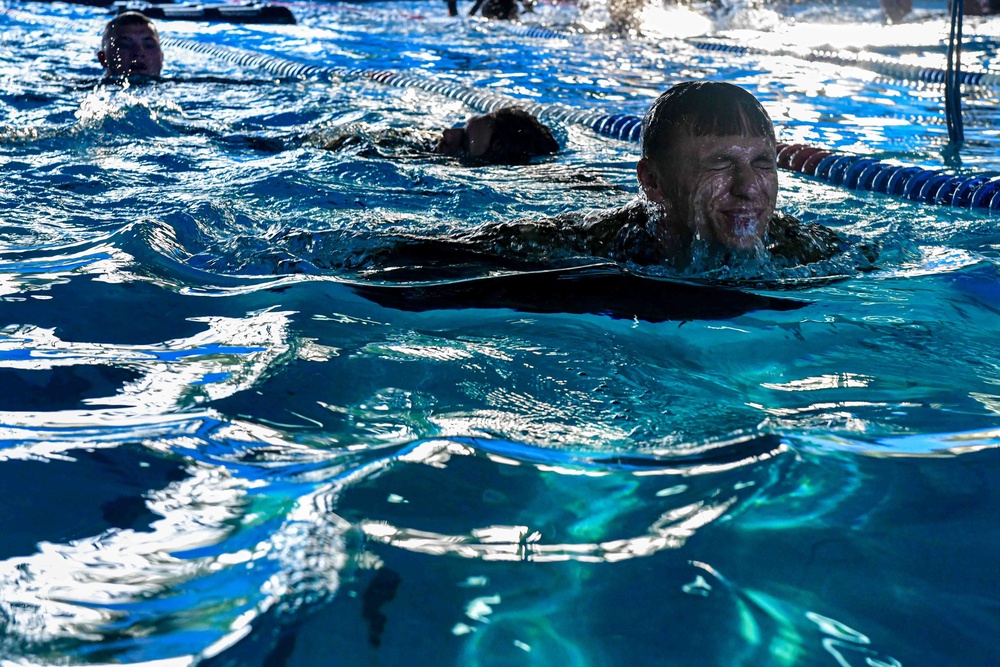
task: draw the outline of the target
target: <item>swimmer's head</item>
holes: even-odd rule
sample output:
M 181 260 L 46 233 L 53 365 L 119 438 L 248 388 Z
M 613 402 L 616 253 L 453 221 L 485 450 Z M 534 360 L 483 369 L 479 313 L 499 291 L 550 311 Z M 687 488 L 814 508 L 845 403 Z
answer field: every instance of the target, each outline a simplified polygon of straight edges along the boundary
M 126 76 L 132 74 L 142 74 L 152 76 L 159 76 L 163 65 L 163 55 L 157 30 L 151 20 L 141 13 L 129 11 L 118 15 L 107 24 L 102 35 L 101 49 L 98 53 L 98 58 L 105 71 L 106 76 Z
M 742 88 L 728 83 L 691 81 L 676 85 L 660 96 L 645 115 L 642 125 L 642 156 L 636 170 L 645 199 L 662 206 L 665 212 L 665 221 L 672 233 L 738 249 L 751 250 L 760 248 L 768 224 L 775 211 L 777 192 L 776 149 L 773 125 L 766 112 L 754 96 Z
M 743 88 L 725 82 L 689 81 L 675 85 L 659 96 L 643 118 L 641 133 L 642 158 L 662 159 L 668 155 L 676 137 L 680 135 L 688 135 L 693 137 L 716 136 L 741 136 L 769 138 L 773 143 L 775 136 L 772 121 L 758 100 Z
M 445 130 L 437 144 L 434 152 L 452 155 L 469 155 L 494 164 L 525 164 L 534 156 L 558 152 L 559 146 L 549 129 L 534 116 L 518 107 L 506 107 L 486 114 L 474 116 L 467 121 L 464 126 Z

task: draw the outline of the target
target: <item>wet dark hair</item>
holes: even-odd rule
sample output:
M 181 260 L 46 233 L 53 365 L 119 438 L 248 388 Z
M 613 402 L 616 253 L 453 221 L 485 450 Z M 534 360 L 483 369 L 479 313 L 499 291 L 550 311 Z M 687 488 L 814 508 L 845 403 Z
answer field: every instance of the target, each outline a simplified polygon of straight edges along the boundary
M 149 27 L 155 36 L 159 39 L 159 35 L 154 23 L 145 15 L 136 11 L 127 11 L 117 15 L 107 23 L 102 34 L 102 49 L 107 49 L 109 45 L 109 41 L 114 33 L 118 28 L 131 25 L 144 25 Z
M 503 164 L 526 164 L 532 156 L 552 154 L 558 151 L 560 147 L 549 128 L 543 124 L 533 115 L 518 107 L 504 107 L 485 115 L 493 122 L 493 131 L 489 147 L 483 157 L 487 162 Z
M 752 94 L 742 88 L 729 83 L 689 81 L 675 85 L 659 96 L 643 118 L 641 133 L 642 156 L 649 158 L 663 158 L 668 151 L 672 137 L 681 132 L 694 136 L 723 136 L 727 135 L 767 137 L 774 139 L 774 128 L 769 116 L 760 103 Z

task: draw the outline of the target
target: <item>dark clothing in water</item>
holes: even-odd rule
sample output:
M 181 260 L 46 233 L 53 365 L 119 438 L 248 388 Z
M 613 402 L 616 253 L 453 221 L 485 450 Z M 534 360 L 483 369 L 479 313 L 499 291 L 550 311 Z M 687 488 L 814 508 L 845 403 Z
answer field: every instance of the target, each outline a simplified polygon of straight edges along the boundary
M 647 204 L 638 198 L 619 208 L 588 215 L 576 213 L 540 220 L 484 225 L 456 240 L 462 243 L 507 256 L 544 255 L 551 249 L 643 265 L 667 264 L 672 265 L 683 264 L 683 249 L 677 248 L 677 243 L 657 237 L 649 224 Z M 770 221 L 764 239 L 764 246 L 772 257 L 787 266 L 809 264 L 829 259 L 853 247 L 844 235 L 817 223 L 804 224 L 793 217 L 778 213 Z M 872 247 L 862 252 L 872 262 L 877 253 Z
M 396 245 L 369 253 L 366 262 L 371 268 L 387 269 L 397 279 L 418 279 L 421 270 L 433 269 L 447 273 L 442 278 L 461 276 L 463 264 L 488 262 L 494 266 L 516 269 L 573 265 L 583 258 L 600 258 L 646 266 L 660 265 L 683 271 L 691 265 L 692 245 L 673 238 L 659 238 L 649 220 L 649 205 L 638 198 L 619 208 L 585 214 L 576 212 L 544 219 L 485 224 L 452 238 L 437 238 L 402 236 Z M 777 213 L 769 223 L 762 245 L 776 269 L 812 264 L 850 253 L 857 270 L 870 270 L 878 254 L 878 246 L 871 244 L 852 244 L 843 234 L 817 223 L 803 223 L 791 216 Z M 712 266 L 722 267 L 749 257 L 751 253 L 706 246 Z

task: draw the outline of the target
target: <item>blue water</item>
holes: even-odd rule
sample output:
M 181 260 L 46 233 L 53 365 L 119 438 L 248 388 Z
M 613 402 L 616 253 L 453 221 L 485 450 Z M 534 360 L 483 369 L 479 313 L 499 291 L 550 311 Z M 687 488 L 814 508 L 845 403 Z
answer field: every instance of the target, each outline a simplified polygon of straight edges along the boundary
M 634 193 L 636 146 L 567 122 L 553 124 L 564 151 L 524 168 L 479 167 L 390 144 L 322 151 L 323 141 L 346 133 L 376 137 L 402 128 L 430 135 L 474 113 L 457 99 L 357 78 L 291 80 L 180 47 L 167 49 L 164 83 L 98 86 L 97 36 L 107 17 L 96 8 L 6 2 L 0 58 L 0 618 L 0 664 L 617 666 L 666 665 L 990 665 L 999 661 L 1000 605 L 997 476 L 1000 472 L 999 232 L 989 212 L 927 206 L 781 173 L 780 207 L 884 248 L 876 271 L 760 294 L 803 301 L 802 307 L 679 321 L 497 308 L 402 310 L 377 304 L 350 286 L 366 277 L 353 260 L 398 232 L 448 234 L 477 224 L 622 204 Z M 831 45 L 942 68 L 947 22 L 940 7 L 919 5 L 915 21 L 884 27 L 876 5 L 791 4 L 705 15 L 680 9 L 650 11 L 631 39 L 609 36 L 603 6 L 544 5 L 524 23 L 564 31 L 566 38 L 530 38 L 506 26 L 445 18 L 444 2 L 293 4 L 297 26 L 160 25 L 162 35 L 333 68 L 404 71 L 515 97 L 609 113 L 642 114 L 659 91 L 687 77 L 735 81 L 758 95 L 776 120 L 779 138 L 939 170 L 947 137 L 940 88 L 792 57 L 701 52 L 683 39 L 704 35 L 776 50 Z M 997 101 L 988 91 L 967 91 L 966 146 L 956 173 L 996 173 Z M 995 70 L 1000 22 L 969 18 L 964 66 Z

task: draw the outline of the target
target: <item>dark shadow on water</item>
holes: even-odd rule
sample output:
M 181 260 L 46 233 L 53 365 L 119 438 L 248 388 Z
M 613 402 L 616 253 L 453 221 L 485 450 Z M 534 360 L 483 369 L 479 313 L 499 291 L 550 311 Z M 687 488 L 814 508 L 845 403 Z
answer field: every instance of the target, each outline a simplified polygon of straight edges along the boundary
M 114 395 L 124 384 L 137 379 L 141 375 L 134 370 L 105 366 L 83 364 L 42 370 L 26 370 L 10 368 L 0 368 L 0 383 L 5 389 L 0 395 L 0 411 L 60 410 L 82 408 L 86 398 L 96 398 Z
M 527 313 L 561 313 L 602 315 L 617 319 L 635 319 L 651 322 L 728 319 L 759 310 L 785 311 L 799 309 L 809 304 L 805 301 L 775 297 L 724 287 L 663 278 L 642 276 L 629 272 L 614 264 L 603 263 L 588 266 L 524 272 L 439 283 L 411 284 L 355 284 L 352 288 L 357 294 L 382 306 L 405 311 L 482 308 L 505 308 Z
M 37 551 L 37 544 L 42 541 L 60 543 L 96 536 L 111 528 L 146 531 L 158 517 L 148 509 L 144 498 L 148 492 L 162 489 L 185 476 L 184 468 L 177 462 L 155 457 L 139 447 L 121 446 L 107 449 L 73 450 L 62 453 L 69 460 L 6 460 L 0 471 L 0 559 L 29 555 Z

